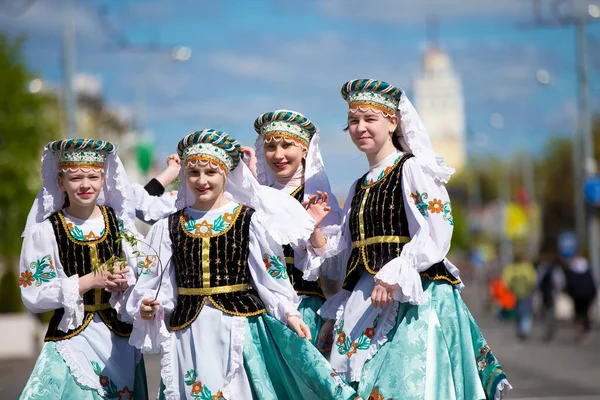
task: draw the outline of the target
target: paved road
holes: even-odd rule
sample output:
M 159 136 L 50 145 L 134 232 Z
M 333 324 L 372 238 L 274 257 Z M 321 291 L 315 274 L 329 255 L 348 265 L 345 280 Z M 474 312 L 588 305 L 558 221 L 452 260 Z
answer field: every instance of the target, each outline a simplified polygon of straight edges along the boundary
M 522 343 L 515 339 L 512 324 L 502 323 L 479 311 L 476 303 L 468 300 L 471 295 L 467 292 L 464 297 L 470 304 L 472 311 L 491 347 L 500 360 L 511 382 L 515 388 L 510 394 L 509 399 L 534 400 L 538 399 L 549 400 L 563 399 L 568 400 L 583 400 L 600 399 L 600 330 L 596 330 L 592 339 L 587 345 L 578 345 L 573 342 L 573 334 L 570 327 L 562 327 L 555 341 L 547 343 L 540 340 L 541 332 L 535 328 L 533 337 L 529 341 Z M 0 360 L 0 399 L 15 399 L 24 385 L 35 361 L 31 359 L 23 360 Z M 150 394 L 154 399 L 159 381 L 159 359 L 155 356 L 146 358 Z

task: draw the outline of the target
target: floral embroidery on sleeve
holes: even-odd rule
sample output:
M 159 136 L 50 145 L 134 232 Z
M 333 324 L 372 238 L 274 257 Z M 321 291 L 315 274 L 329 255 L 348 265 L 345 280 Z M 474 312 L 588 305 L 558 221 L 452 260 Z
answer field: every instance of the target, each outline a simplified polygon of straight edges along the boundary
M 190 393 L 194 400 L 225 400 L 222 391 L 219 390 L 214 396 L 209 388 L 202 384 L 202 382 L 197 380 L 196 371 L 192 369 L 185 374 L 185 381 L 186 385 L 192 387 Z
M 122 390 L 118 390 L 117 386 L 111 379 L 106 376 L 102 374 L 102 369 L 99 364 L 99 363 L 95 361 L 90 361 L 94 371 L 99 378 L 99 381 L 103 389 L 105 397 L 110 399 L 129 400 L 133 398 L 133 392 L 126 385 Z
M 436 198 L 432 199 L 432 201 L 426 202 L 428 198 L 428 194 L 426 192 L 420 193 L 418 191 L 414 193 L 410 193 L 409 196 L 414 203 L 417 209 L 423 217 L 429 217 L 431 213 L 431 215 L 440 214 L 446 222 L 453 226 L 454 222 L 451 205 L 450 201 L 443 202 L 442 199 Z
M 416 193 L 412 193 L 411 192 L 410 197 L 413 201 L 417 209 L 421 214 L 422 216 L 427 217 L 428 215 L 428 206 L 426 202 L 425 201 L 428 197 L 428 193 L 420 193 L 417 191 Z
M 140 276 L 145 274 L 149 274 L 153 272 L 153 267 L 157 266 L 156 265 L 157 260 L 157 256 L 153 255 L 149 255 L 151 256 L 146 256 L 144 260 L 139 262 L 138 265 L 138 273 Z
M 281 261 L 279 256 L 264 254 L 263 259 L 267 271 L 274 279 L 287 279 L 288 277 L 287 271 L 285 265 Z
M 441 200 L 439 199 L 435 199 L 434 197 L 433 201 L 431 201 L 427 204 L 429 204 L 428 209 L 432 214 L 437 214 L 442 212 L 443 208 L 443 204 Z
M 452 226 L 454 226 L 454 222 L 451 205 L 450 201 L 447 201 L 443 206 L 443 216 L 444 220 L 448 221 L 448 223 Z
M 40 287 L 42 283 L 47 282 L 56 277 L 56 272 L 52 260 L 51 256 L 48 254 L 41 259 L 31 263 L 30 268 L 34 272 L 28 271 L 23 272 L 19 278 L 19 285 L 25 288 L 35 282 L 35 286 Z

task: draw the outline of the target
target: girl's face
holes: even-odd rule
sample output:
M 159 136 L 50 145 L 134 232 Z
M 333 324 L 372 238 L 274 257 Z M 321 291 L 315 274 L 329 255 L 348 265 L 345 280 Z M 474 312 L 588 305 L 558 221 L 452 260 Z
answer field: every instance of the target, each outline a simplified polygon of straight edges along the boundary
M 86 206 L 96 205 L 96 201 L 104 184 L 104 173 L 99 170 L 92 169 L 87 172 L 80 170 L 74 172 L 68 171 L 60 173 L 57 179 L 58 184 L 62 191 L 66 192 L 68 197 L 70 206 L 88 207 Z
M 395 116 L 384 117 L 381 112 L 374 111 L 370 108 L 364 111 L 359 108 L 348 111 L 348 129 L 351 138 L 356 147 L 362 152 L 367 153 L 376 153 L 385 145 L 389 142 L 391 143 L 391 135 L 396 129 L 399 119 Z
M 198 164 L 194 166 L 190 166 L 186 167 L 186 175 L 188 186 L 195 196 L 198 202 L 203 203 L 209 203 L 217 201 L 223 194 L 226 180 L 226 175 L 221 171 L 219 167 L 210 163 L 204 165 Z
M 267 163 L 269 167 L 275 174 L 279 178 L 285 178 L 292 177 L 300 167 L 303 159 L 307 153 L 306 149 L 290 141 L 283 138 L 275 138 L 268 142 L 264 142 L 264 152 Z

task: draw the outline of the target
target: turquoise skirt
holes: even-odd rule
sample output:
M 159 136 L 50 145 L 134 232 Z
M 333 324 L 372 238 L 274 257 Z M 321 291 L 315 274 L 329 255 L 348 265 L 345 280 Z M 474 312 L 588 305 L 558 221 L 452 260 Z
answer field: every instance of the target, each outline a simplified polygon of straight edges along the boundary
M 318 341 L 318 335 L 323 324 L 323 320 L 320 315 L 317 314 L 317 312 L 324 302 L 323 298 L 316 296 L 306 296 L 301 302 L 298 310 L 301 314 L 303 320 L 308 326 L 310 330 L 312 339 L 310 340 L 316 348 Z
M 65 400 L 99 400 L 107 398 L 100 395 L 96 390 L 80 385 L 71 374 L 68 366 L 57 350 L 54 342 L 46 342 L 43 347 L 37 360 L 32 373 L 18 399 L 29 400 L 37 399 L 42 400 L 56 400 L 60 399 Z M 147 384 L 143 357 L 136 366 L 135 381 L 133 396 L 134 400 L 148 400 Z
M 379 400 L 391 398 L 395 400 L 407 399 L 462 399 L 477 400 L 494 399 L 497 389 L 507 388 L 506 377 L 498 361 L 487 344 L 472 316 L 455 287 L 443 281 L 432 281 L 422 278 L 426 304 L 417 306 L 402 302 L 399 306 L 396 325 L 388 334 L 388 340 L 364 366 L 357 392 L 364 398 Z
M 255 317 L 248 317 L 247 321 L 243 352 L 243 366 L 248 377 L 254 400 L 325 400 L 329 399 L 344 400 L 353 400 L 360 399 L 355 390 L 340 378 L 331 367 L 327 361 L 310 341 L 300 338 L 295 332 L 272 317 L 265 313 Z M 164 386 L 161 382 L 159 399 L 164 399 Z

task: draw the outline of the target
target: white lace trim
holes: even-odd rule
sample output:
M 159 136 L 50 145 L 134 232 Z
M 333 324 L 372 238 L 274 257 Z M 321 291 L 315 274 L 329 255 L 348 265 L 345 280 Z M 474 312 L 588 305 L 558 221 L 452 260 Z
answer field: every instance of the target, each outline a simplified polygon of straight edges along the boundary
M 185 168 L 191 167 L 195 167 L 199 165 L 203 167 L 210 165 L 210 167 L 214 169 L 218 169 L 219 173 L 222 175 L 226 175 L 227 173 L 222 165 L 221 165 L 214 161 L 203 159 L 194 159 L 196 160 L 191 160 L 186 162 Z
M 156 336 L 158 347 L 161 352 L 161 377 L 165 388 L 164 393 L 166 400 L 178 400 L 179 396 L 178 389 L 175 387 L 174 382 L 171 353 L 173 345 L 172 342 L 172 334 L 168 331 L 164 322 L 164 309 L 160 306 L 155 316 L 151 328 L 155 328 L 158 324 L 158 330 L 156 332 Z M 144 348 L 142 348 L 142 352 L 144 352 Z
M 343 317 L 345 306 L 346 305 L 351 293 L 348 291 L 348 295 L 345 301 L 338 306 L 335 313 L 335 321 L 333 330 L 334 334 L 338 328 L 341 321 Z M 343 376 L 346 380 L 350 382 L 347 369 L 347 364 L 344 363 L 344 365 L 339 367 L 335 372 Z M 360 381 L 360 376 L 354 381 Z M 335 334 L 333 338 L 335 339 Z M 340 291 L 344 292 L 345 290 Z
M 98 379 L 92 379 L 77 362 L 77 361 L 71 352 L 68 345 L 68 340 L 64 340 L 55 342 L 55 347 L 57 351 L 63 359 L 69 368 L 71 374 L 78 383 L 93 390 L 97 390 L 101 397 L 105 395 Z
M 379 321 L 380 330 L 372 340 L 366 356 L 365 363 L 374 357 L 380 347 L 388 341 L 388 334 L 391 329 L 395 327 L 399 306 L 399 302 L 395 301 L 390 306 L 390 310 L 384 321 Z M 354 381 L 359 382 L 361 377 L 362 369 L 361 370 L 352 372 L 351 380 Z M 386 311 L 384 310 L 382 314 Z
M 317 312 L 323 319 L 333 320 L 335 318 L 337 322 L 337 317 L 342 315 L 344 306 L 347 302 L 351 294 L 348 290 L 343 289 L 338 292 L 329 298 L 320 308 Z
M 233 317 L 232 330 L 231 354 L 230 363 L 230 369 L 225 379 L 223 392 L 223 396 L 228 399 L 234 397 L 233 395 L 242 391 L 239 388 L 239 373 L 240 369 L 243 365 L 243 349 L 245 338 L 245 331 L 247 320 L 245 317 Z
M 424 297 L 421 278 L 417 270 L 411 266 L 410 262 L 405 256 L 401 255 L 382 267 L 380 271 L 374 276 L 375 281 L 381 281 L 391 285 L 399 285 L 393 295 L 394 300 L 401 302 L 407 302 L 411 304 L 418 305 L 424 304 Z
M 105 173 L 104 168 L 92 167 L 59 167 L 60 172 L 76 172 L 80 171 L 86 173 L 90 172 L 91 171 Z
M 305 146 L 299 142 L 282 136 L 274 135 L 268 137 L 264 139 L 263 140 L 264 143 L 269 143 L 272 141 L 279 142 L 282 140 L 287 144 L 292 144 L 297 147 L 302 147 L 300 148 L 306 149 L 306 146 Z
M 74 329 L 82 325 L 84 317 L 83 297 L 79 293 L 79 275 L 72 275 L 67 279 L 63 279 L 60 294 L 61 298 L 60 300 L 64 310 L 63 316 L 57 328 L 64 332 Z
M 494 400 L 501 400 L 509 391 L 513 389 L 512 385 L 509 382 L 506 378 L 499 382 L 499 383 L 495 393 Z
M 351 106 L 353 107 L 349 108 L 349 112 L 355 113 L 359 110 L 363 112 L 371 111 L 375 113 L 380 114 L 384 117 L 386 118 L 390 118 L 392 116 L 382 110 L 367 106 Z

